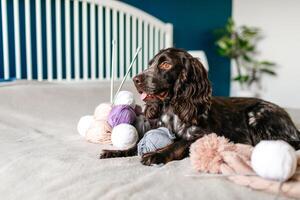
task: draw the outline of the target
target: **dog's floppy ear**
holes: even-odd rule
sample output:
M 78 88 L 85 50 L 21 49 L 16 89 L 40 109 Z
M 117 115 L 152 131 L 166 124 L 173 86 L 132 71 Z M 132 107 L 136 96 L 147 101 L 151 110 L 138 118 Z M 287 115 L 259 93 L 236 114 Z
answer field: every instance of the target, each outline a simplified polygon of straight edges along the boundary
M 174 95 L 171 101 L 172 105 L 173 105 L 175 114 L 177 114 L 181 121 L 187 124 L 196 125 L 198 124 L 199 117 L 203 114 L 210 108 L 211 102 L 211 87 L 210 83 L 208 79 L 208 74 L 206 70 L 202 64 L 198 59 L 186 54 L 182 56 L 182 60 L 183 68 L 175 84 L 174 91 Z
M 162 103 L 158 101 L 154 101 L 156 100 L 152 101 L 147 101 L 145 106 L 144 113 L 145 117 L 148 119 L 156 119 L 160 117 L 162 110 Z

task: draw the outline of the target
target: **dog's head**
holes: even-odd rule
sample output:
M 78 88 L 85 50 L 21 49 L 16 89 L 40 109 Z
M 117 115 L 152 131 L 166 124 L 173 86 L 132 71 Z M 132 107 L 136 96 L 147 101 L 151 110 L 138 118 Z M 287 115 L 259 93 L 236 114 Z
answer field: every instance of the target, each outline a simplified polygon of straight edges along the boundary
M 149 63 L 148 69 L 145 70 L 140 74 L 134 77 L 133 80 L 138 91 L 141 95 L 141 97 L 146 103 L 151 101 L 162 102 L 169 102 L 175 112 L 183 122 L 191 124 L 197 124 L 197 120 L 199 116 L 209 109 L 211 100 L 211 87 L 208 79 L 208 75 L 206 70 L 198 59 L 193 57 L 184 50 L 172 48 L 168 48 L 160 51 Z

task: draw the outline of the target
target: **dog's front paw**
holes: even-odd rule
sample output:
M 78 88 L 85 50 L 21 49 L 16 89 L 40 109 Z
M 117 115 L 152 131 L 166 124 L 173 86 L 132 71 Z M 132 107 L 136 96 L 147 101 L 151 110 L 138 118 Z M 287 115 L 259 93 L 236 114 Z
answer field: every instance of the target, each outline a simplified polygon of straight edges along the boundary
M 165 164 L 167 161 L 166 157 L 161 153 L 157 152 L 152 152 L 145 154 L 142 156 L 141 163 L 145 165 L 149 166 L 157 164 Z
M 101 154 L 100 155 L 100 159 L 103 159 L 112 158 L 116 157 L 115 152 L 114 150 L 103 150 Z

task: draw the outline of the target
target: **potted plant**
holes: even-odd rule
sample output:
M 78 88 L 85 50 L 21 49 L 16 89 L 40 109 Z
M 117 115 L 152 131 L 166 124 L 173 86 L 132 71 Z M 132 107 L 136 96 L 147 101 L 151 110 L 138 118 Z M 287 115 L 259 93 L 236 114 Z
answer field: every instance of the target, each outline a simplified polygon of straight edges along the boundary
M 239 83 L 240 89 L 236 96 L 259 96 L 259 92 L 262 88 L 261 80 L 264 75 L 270 75 L 275 76 L 276 74 L 274 70 L 275 63 L 265 60 L 259 60 L 256 58 L 258 54 L 256 47 L 257 44 L 262 38 L 260 29 L 255 27 L 241 26 L 236 26 L 233 20 L 230 18 L 226 24 L 224 28 L 218 29 L 215 32 L 217 37 L 216 44 L 219 55 L 226 57 L 231 59 L 234 66 L 236 70 L 236 74 L 232 80 Z

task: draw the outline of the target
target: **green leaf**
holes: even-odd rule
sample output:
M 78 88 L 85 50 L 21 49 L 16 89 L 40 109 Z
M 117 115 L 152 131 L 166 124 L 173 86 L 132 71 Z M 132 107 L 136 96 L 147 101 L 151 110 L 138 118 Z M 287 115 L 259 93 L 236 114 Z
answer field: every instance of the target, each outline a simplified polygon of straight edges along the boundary
M 259 64 L 267 66 L 275 66 L 276 64 L 274 62 L 266 61 L 260 61 Z
M 260 29 L 255 27 L 242 26 L 241 28 L 242 32 L 242 35 L 247 38 L 249 39 L 253 39 L 257 37 L 259 37 L 260 31 Z
M 277 75 L 276 72 L 275 72 L 272 70 L 266 68 L 262 68 L 261 70 L 260 68 L 260 72 L 261 72 L 271 75 L 276 76 Z
M 228 55 L 227 51 L 223 49 L 219 48 L 220 49 L 217 49 L 219 55 L 225 57 L 229 56 Z
M 219 48 L 224 49 L 228 48 L 227 43 L 223 40 L 218 40 L 217 43 L 216 43 Z
M 250 41 L 243 38 L 238 38 L 237 41 L 238 42 L 237 45 L 240 49 L 241 51 L 246 52 L 253 52 L 255 49 L 255 47 Z
M 228 37 L 222 37 L 222 38 L 216 41 L 217 50 L 220 55 L 222 56 L 226 56 L 230 58 L 232 58 L 232 54 L 233 56 L 236 52 L 236 49 L 232 47 L 235 45 L 235 41 L 232 39 Z
M 233 32 L 235 28 L 235 24 L 232 18 L 229 18 L 225 26 L 225 28 L 228 33 L 232 33 Z
M 242 56 L 245 61 L 249 62 L 253 62 L 253 58 L 252 60 L 248 55 L 245 54 Z
M 234 82 L 235 81 L 241 82 L 239 83 L 244 83 L 248 81 L 249 80 L 249 76 L 247 75 L 240 75 L 239 77 L 239 75 L 233 78 Z
M 254 45 L 251 45 L 247 46 L 246 50 L 250 52 L 254 52 L 255 50 L 255 46 Z

